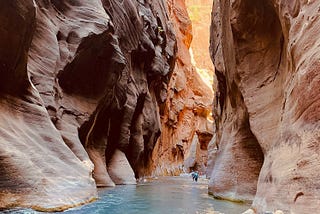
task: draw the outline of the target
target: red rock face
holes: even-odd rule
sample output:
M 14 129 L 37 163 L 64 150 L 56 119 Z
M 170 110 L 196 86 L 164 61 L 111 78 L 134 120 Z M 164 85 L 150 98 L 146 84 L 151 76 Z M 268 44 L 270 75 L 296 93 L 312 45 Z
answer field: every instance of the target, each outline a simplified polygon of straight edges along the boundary
M 0 8 L 0 122 L 0 167 L 2 172 L 0 176 L 0 208 L 16 206 L 31 207 L 41 210 L 60 210 L 92 200 L 96 197 L 96 185 L 101 186 L 135 182 L 133 170 L 138 177 L 147 164 L 156 140 L 160 132 L 160 122 L 158 103 L 164 102 L 163 95 L 172 69 L 175 52 L 175 38 L 168 19 L 164 1 L 115 1 L 111 0 L 75 1 L 61 1 L 27 0 L 25 1 L 3 1 Z
M 317 35 L 320 22 L 318 18 L 318 3 L 314 1 L 252 1 L 248 0 L 230 1 L 219 1 L 214 2 L 211 32 L 211 54 L 215 65 L 218 82 L 218 91 L 215 101 L 215 113 L 217 136 L 217 142 L 219 146 L 218 154 L 210 181 L 209 191 L 217 197 L 245 200 L 253 198 L 253 208 L 259 212 L 270 211 L 280 209 L 289 213 L 312 213 L 319 208 L 320 193 L 317 189 L 319 185 L 319 151 L 318 147 L 320 128 L 320 106 L 319 97 L 320 85 L 318 46 L 319 40 Z
M 160 110 L 162 127 L 160 138 L 156 145 L 153 155 L 153 169 L 155 174 L 159 175 L 177 175 L 185 170 L 188 171 L 195 169 L 199 170 L 204 174 L 207 162 L 207 145 L 213 135 L 212 124 L 207 119 L 211 110 L 212 98 L 212 94 L 209 88 L 205 85 L 193 66 L 190 58 L 189 49 L 192 38 L 192 24 L 189 18 L 184 0 L 175 0 L 173 1 L 167 1 L 170 16 L 174 27 L 178 48 L 175 68 L 169 82 L 166 103 Z M 199 147 L 199 149 L 190 149 L 193 141 L 195 148 Z

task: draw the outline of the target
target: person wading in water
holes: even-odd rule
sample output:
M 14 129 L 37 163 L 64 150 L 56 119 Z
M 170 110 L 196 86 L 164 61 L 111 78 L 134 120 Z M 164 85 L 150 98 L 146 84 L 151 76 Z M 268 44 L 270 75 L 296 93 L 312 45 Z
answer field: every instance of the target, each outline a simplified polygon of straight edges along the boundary
M 194 182 L 195 180 L 197 183 L 199 176 L 199 175 L 197 171 L 196 172 L 192 172 L 191 174 Z

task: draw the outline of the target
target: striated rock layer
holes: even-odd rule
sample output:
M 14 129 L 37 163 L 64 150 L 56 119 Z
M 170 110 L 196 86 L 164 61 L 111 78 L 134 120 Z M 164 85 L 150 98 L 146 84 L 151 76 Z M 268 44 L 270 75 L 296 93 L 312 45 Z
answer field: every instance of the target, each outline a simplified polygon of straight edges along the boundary
M 80 0 L 67 1 L 26 0 L 6 0 L 1 2 L 0 15 L 0 146 L 0 209 L 17 206 L 30 207 L 40 210 L 62 210 L 94 199 L 97 195 L 95 186 L 109 186 L 126 183 L 135 183 L 135 176 L 139 176 L 150 159 L 152 149 L 160 132 L 160 120 L 158 104 L 164 102 L 164 96 L 175 55 L 175 38 L 168 18 L 165 1 L 99 0 L 84 1 Z
M 192 64 L 189 52 L 190 44 L 192 40 L 192 24 L 189 18 L 184 0 L 167 1 L 170 18 L 173 24 L 178 46 L 176 64 L 168 85 L 165 105 L 160 106 L 161 121 L 162 127 L 160 138 L 155 147 L 153 154 L 153 173 L 157 175 L 179 175 L 182 171 L 199 170 L 205 174 L 207 159 L 207 147 L 213 133 L 212 122 L 208 119 L 210 116 L 212 101 L 212 92 L 203 81 Z
M 214 115 L 216 126 L 216 139 L 219 147 L 209 186 L 209 192 L 218 197 L 236 200 L 253 200 L 253 209 L 260 213 L 268 211 L 282 210 L 286 213 L 313 213 L 320 208 L 319 176 L 320 106 L 320 95 L 319 50 L 320 40 L 318 36 L 318 30 L 320 26 L 319 13 L 319 5 L 317 1 L 235 0 L 231 1 L 216 0 L 213 7 L 211 31 L 211 54 L 216 69 L 215 73 L 218 81 Z

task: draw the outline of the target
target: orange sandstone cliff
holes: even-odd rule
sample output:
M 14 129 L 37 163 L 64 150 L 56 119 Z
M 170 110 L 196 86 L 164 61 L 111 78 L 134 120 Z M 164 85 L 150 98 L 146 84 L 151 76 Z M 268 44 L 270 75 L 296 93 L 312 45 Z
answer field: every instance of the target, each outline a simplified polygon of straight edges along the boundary
M 161 121 L 161 134 L 153 153 L 153 174 L 160 175 L 178 175 L 183 172 L 189 172 L 192 170 L 198 170 L 202 173 L 205 173 L 207 165 L 207 152 L 208 146 L 213 134 L 213 126 L 210 118 L 212 106 L 212 92 L 209 87 L 203 81 L 192 64 L 189 50 L 192 39 L 192 24 L 188 14 L 187 7 L 184 0 L 173 0 L 167 1 L 169 14 L 172 22 L 177 40 L 177 58 L 175 64 L 175 68 L 170 79 L 167 90 L 166 104 L 160 107 Z M 208 51 L 209 40 L 203 43 L 207 43 L 207 49 L 203 51 Z

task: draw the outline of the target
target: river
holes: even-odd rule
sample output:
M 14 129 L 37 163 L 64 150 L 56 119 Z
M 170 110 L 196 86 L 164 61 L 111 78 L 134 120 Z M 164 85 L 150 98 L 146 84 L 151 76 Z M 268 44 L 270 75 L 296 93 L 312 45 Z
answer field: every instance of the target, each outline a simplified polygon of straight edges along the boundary
M 158 177 L 160 178 L 147 180 L 136 185 L 122 185 L 111 188 L 107 188 L 99 189 L 99 199 L 92 203 L 64 211 L 65 214 L 211 214 L 221 213 L 228 214 L 239 214 L 249 208 L 249 206 L 245 204 L 234 203 L 221 200 L 216 200 L 207 194 L 207 180 L 201 177 L 196 183 L 189 177 Z M 24 213 L 33 214 L 40 213 L 30 210 L 15 209 L 5 213 L 12 213 L 19 214 Z

